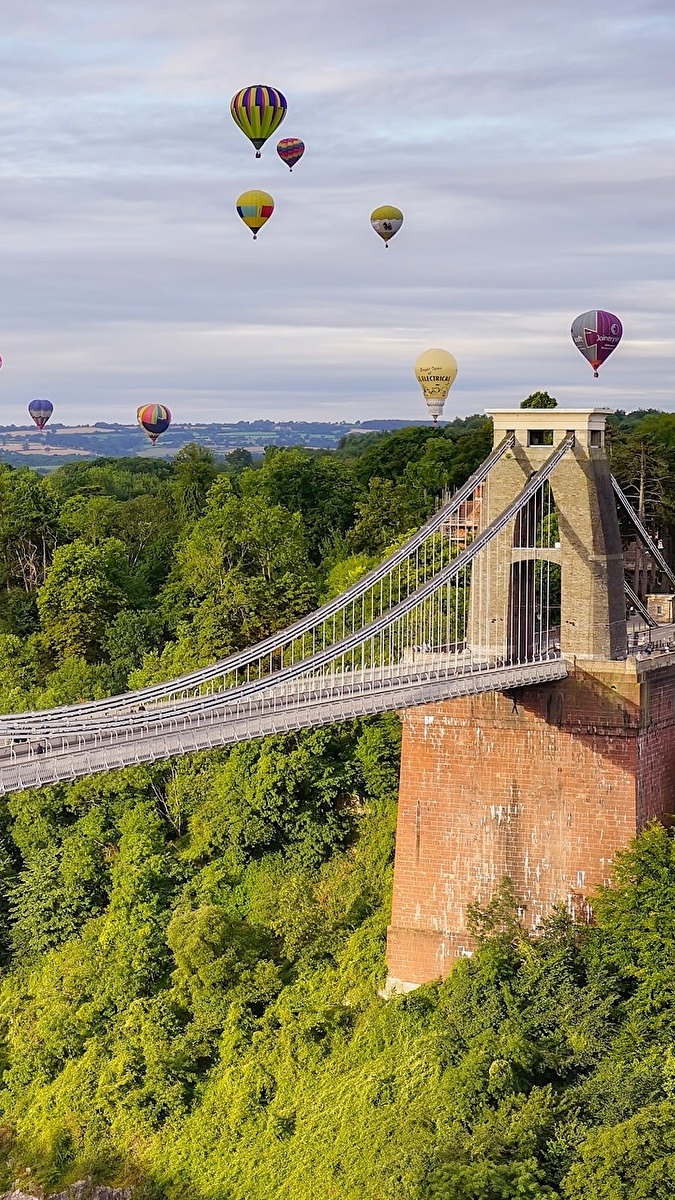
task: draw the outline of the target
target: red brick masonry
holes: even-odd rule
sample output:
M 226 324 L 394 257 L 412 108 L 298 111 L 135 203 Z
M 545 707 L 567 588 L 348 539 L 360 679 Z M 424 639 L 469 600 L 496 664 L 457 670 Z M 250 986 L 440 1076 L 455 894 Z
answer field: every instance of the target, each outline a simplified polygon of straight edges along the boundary
M 589 919 L 588 895 L 610 878 L 612 858 L 650 819 L 668 820 L 675 811 L 675 666 L 668 657 L 634 662 L 593 661 L 577 665 L 565 681 L 507 694 L 493 693 L 405 710 L 392 918 L 388 939 L 389 980 L 415 984 L 446 976 L 456 958 L 471 952 L 471 940 L 466 930 L 466 908 L 471 902 L 485 903 L 506 874 L 525 904 L 524 924 L 535 930 L 552 906 L 563 901 L 578 920 Z

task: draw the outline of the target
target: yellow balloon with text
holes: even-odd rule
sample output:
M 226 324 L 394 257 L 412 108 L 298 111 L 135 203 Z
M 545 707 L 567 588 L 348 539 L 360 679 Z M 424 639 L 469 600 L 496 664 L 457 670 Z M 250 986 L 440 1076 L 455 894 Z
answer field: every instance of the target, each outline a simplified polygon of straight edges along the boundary
M 422 353 L 417 360 L 415 366 L 415 375 L 420 385 L 431 416 L 435 424 L 442 414 L 445 401 L 458 373 L 458 364 L 453 355 L 445 349 L 433 348 Z

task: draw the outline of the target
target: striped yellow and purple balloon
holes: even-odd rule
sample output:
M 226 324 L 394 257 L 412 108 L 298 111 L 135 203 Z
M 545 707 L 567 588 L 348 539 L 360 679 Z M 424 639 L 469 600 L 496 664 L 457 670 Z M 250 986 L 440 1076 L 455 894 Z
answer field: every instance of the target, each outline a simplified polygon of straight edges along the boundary
M 137 408 L 137 420 L 154 445 L 158 437 L 168 429 L 171 423 L 171 412 L 166 406 L 159 404 L 148 404 Z
M 289 137 L 280 140 L 277 145 L 277 152 L 282 161 L 292 170 L 294 165 L 301 159 L 305 151 L 305 144 L 301 139 L 294 137 Z
M 287 102 L 281 91 L 266 85 L 254 85 L 242 89 L 232 98 L 230 109 L 233 119 L 255 148 L 257 158 L 261 157 L 260 151 L 265 142 L 277 129 L 285 117 L 287 109 Z

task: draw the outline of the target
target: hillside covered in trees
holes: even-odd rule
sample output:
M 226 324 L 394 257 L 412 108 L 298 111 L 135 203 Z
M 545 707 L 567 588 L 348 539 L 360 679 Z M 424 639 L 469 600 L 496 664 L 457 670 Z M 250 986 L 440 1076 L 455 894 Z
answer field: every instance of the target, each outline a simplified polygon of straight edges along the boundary
M 448 982 L 382 1001 L 400 746 L 398 719 L 390 716 L 289 735 L 11 796 L 0 807 L 1 962 L 0 998 L 2 1182 L 48 1192 L 87 1173 L 105 1182 L 131 1182 L 147 1200 L 480 1200 L 662 1200 L 675 1186 L 675 843 L 661 828 L 649 829 L 618 863 L 615 886 L 597 899 L 597 925 L 581 931 L 556 913 L 536 943 L 523 937 L 507 882 L 487 910 L 473 913 L 478 953 L 457 966 Z M 201 448 L 187 445 L 172 462 L 110 459 L 65 465 L 47 477 L 0 465 L 0 707 L 15 712 L 106 695 L 205 664 L 282 627 L 355 579 L 430 514 L 443 491 L 461 484 L 492 444 L 488 422 L 472 418 L 436 430 L 420 427 L 348 438 L 334 453 L 272 448 L 255 469 L 242 456 L 219 462 Z M 616 417 L 610 441 L 615 470 L 668 547 L 675 522 L 675 416 L 655 413 Z

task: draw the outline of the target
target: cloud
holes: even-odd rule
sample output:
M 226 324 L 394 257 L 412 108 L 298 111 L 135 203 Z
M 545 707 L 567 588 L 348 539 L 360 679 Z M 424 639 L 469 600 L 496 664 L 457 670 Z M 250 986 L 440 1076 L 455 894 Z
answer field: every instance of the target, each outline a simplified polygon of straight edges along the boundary
M 0 285 L 2 300 L 0 398 L 4 420 L 20 420 L 31 395 L 51 395 L 64 418 L 86 420 L 103 405 L 110 419 L 127 419 L 141 401 L 168 397 L 177 417 L 329 415 L 348 419 L 421 415 L 411 364 L 426 345 L 447 345 L 461 361 L 452 404 L 458 413 L 516 400 L 541 386 L 572 402 L 673 407 L 673 314 L 675 162 L 672 125 L 674 26 L 671 4 L 653 0 L 636 9 L 626 2 L 543 6 L 531 0 L 429 3 L 422 9 L 402 0 L 365 6 L 360 1 L 273 4 L 271 0 L 135 0 L 101 6 L 28 0 L 5 18 L 0 51 L 0 170 Z M 228 115 L 229 98 L 239 86 L 264 78 L 283 88 L 291 104 L 283 132 L 304 136 L 308 153 L 291 176 L 278 160 L 272 138 L 260 163 Z M 568 337 L 572 316 L 595 305 L 619 311 L 627 331 L 623 345 L 594 384 Z M 238 192 L 256 184 L 273 192 L 278 208 L 255 245 L 233 210 Z M 386 201 L 403 207 L 405 226 L 387 251 L 369 227 L 369 211 Z

